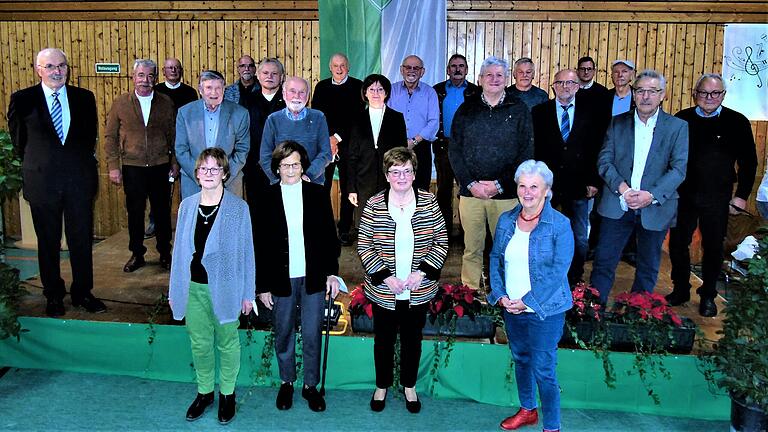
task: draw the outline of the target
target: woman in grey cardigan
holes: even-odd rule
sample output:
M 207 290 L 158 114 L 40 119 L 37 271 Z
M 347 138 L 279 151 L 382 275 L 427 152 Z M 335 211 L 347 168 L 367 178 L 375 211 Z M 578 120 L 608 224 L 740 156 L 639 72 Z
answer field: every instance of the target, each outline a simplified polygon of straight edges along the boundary
M 235 385 L 240 366 L 239 313 L 250 314 L 255 298 L 255 265 L 251 223 L 247 203 L 224 189 L 223 182 L 229 175 L 229 166 L 226 154 L 220 148 L 207 148 L 197 158 L 195 170 L 197 180 L 202 188 L 201 192 L 184 199 L 179 209 L 170 280 L 169 301 L 175 320 L 186 319 L 186 326 L 190 339 L 198 389 L 197 396 L 187 411 L 186 419 L 191 422 L 201 417 L 214 400 L 215 366 L 215 350 L 218 349 L 220 368 L 219 423 L 228 424 L 235 415 Z

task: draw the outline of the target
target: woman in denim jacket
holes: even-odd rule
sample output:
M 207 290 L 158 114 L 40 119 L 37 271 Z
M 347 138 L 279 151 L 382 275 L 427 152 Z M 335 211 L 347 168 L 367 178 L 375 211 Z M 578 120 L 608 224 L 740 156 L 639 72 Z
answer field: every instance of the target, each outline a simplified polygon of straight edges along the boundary
M 549 198 L 554 176 L 545 163 L 529 159 L 520 165 L 515 174 L 519 204 L 516 208 L 501 215 L 497 224 L 494 243 L 490 258 L 491 279 L 491 292 L 487 297 L 489 304 L 498 304 L 502 307 L 506 330 L 515 365 L 515 373 L 521 407 L 517 413 L 501 422 L 501 429 L 510 430 L 538 423 L 536 385 L 542 402 L 543 424 L 545 431 L 560 431 L 560 392 L 556 376 L 557 348 L 564 326 L 564 313 L 572 307 L 571 294 L 567 276 L 573 254 L 574 242 L 569 220 L 551 206 Z

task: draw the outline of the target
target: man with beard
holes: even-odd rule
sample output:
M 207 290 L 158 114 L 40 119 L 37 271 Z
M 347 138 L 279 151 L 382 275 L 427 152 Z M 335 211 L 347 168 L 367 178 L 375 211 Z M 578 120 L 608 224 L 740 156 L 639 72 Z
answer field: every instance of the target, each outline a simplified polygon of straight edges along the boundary
M 240 77 L 238 81 L 226 87 L 224 94 L 224 99 L 238 104 L 248 109 L 248 104 L 247 100 L 249 94 L 258 92 L 258 87 L 255 76 L 256 66 L 254 59 L 249 55 L 244 55 L 237 61 L 237 71 Z
M 446 71 L 449 79 L 433 86 L 437 94 L 441 114 L 439 127 L 436 140 L 433 147 L 437 179 L 436 199 L 446 222 L 446 228 L 450 239 L 452 234 L 453 226 L 453 216 L 452 205 L 453 201 L 454 175 L 448 156 L 448 150 L 450 139 L 452 122 L 457 109 L 466 99 L 476 96 L 480 90 L 475 84 L 470 83 L 465 79 L 467 74 L 467 62 L 465 56 L 458 54 L 453 54 L 449 59 Z
M 535 66 L 531 58 L 524 57 L 517 60 L 514 64 L 514 68 L 513 75 L 515 79 L 515 83 L 506 89 L 506 93 L 521 100 L 530 110 L 537 105 L 545 102 L 549 99 L 547 92 L 536 86 L 532 83 L 535 76 Z
M 170 98 L 153 90 L 157 71 L 155 61 L 140 59 L 134 62 L 133 75 L 134 91 L 119 96 L 113 103 L 107 119 L 105 131 L 105 150 L 110 180 L 114 185 L 124 185 L 126 205 L 128 215 L 129 247 L 132 255 L 123 268 L 123 272 L 132 272 L 145 265 L 144 255 L 147 248 L 143 245 L 144 235 L 144 218 L 147 198 L 150 204 L 155 221 L 157 248 L 160 255 L 160 265 L 169 271 L 171 264 L 171 253 L 170 186 L 167 180 L 169 176 L 175 177 L 178 173 L 178 168 L 173 158 L 175 131 L 174 105 Z
M 283 85 L 283 97 L 286 102 L 286 108 L 270 115 L 267 119 L 262 137 L 260 152 L 260 163 L 271 184 L 277 183 L 279 179 L 278 175 L 271 170 L 272 153 L 279 143 L 290 140 L 296 141 L 304 147 L 309 158 L 310 166 L 302 176 L 302 180 L 324 185 L 325 179 L 325 169 L 331 158 L 328 128 L 325 116 L 321 111 L 306 107 L 309 95 L 309 84 L 302 78 L 294 76 L 286 79 Z

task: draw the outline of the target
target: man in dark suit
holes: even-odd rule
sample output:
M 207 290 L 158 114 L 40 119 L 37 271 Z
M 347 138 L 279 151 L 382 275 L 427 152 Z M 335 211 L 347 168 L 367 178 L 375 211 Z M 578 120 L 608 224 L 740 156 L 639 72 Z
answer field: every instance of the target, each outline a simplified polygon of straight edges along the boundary
M 602 143 L 599 112 L 595 111 L 580 89 L 576 71 L 569 69 L 558 71 L 555 76 L 553 86 L 556 98 L 545 103 L 535 106 L 532 111 L 535 159 L 544 161 L 554 173 L 552 205 L 558 207 L 570 219 L 575 242 L 574 255 L 569 272 L 569 280 L 572 285 L 580 281 L 583 275 L 583 267 L 588 248 L 588 240 L 589 216 L 592 200 L 602 182 L 597 171 L 597 156 Z
M 453 54 L 449 59 L 446 71 L 449 79 L 433 86 L 437 94 L 440 111 L 440 120 L 437 138 L 433 144 L 437 182 L 436 198 L 446 223 L 446 228 L 450 239 L 453 231 L 453 213 L 452 208 L 455 177 L 449 161 L 448 152 L 452 120 L 457 110 L 464 100 L 479 95 L 480 91 L 479 87 L 467 81 L 466 77 L 468 68 L 465 56 L 458 54 Z
M 65 54 L 59 49 L 47 48 L 37 53 L 36 70 L 42 83 L 19 91 L 11 96 L 8 119 L 11 137 L 23 162 L 24 197 L 29 202 L 35 231 L 38 238 L 38 256 L 41 280 L 47 301 L 46 314 L 52 317 L 62 316 L 65 312 L 63 300 L 66 292 L 60 273 L 60 252 L 62 221 L 63 217 L 70 252 L 73 280 L 70 290 L 72 305 L 93 313 L 106 311 L 106 306 L 92 295 L 93 281 L 92 248 L 93 226 L 93 203 L 97 190 L 97 162 L 94 155 L 98 123 L 94 94 L 89 91 L 67 85 L 68 65 Z
M 601 302 L 606 303 L 614 281 L 616 267 L 629 236 L 634 232 L 637 240 L 637 265 L 632 292 L 652 292 L 657 281 L 662 244 L 668 229 L 675 224 L 678 202 L 677 188 L 685 178 L 688 158 L 688 127 L 685 121 L 663 112 L 659 107 L 665 96 L 665 78 L 654 70 L 645 70 L 638 75 L 633 86 L 637 105 L 636 109 L 614 117 L 607 131 L 603 147 L 598 156 L 598 170 L 605 183 L 598 205 L 598 212 L 602 216 L 601 229 L 591 279 L 592 285 L 600 291 Z
M 585 99 L 590 99 L 597 104 L 601 103 L 607 97 L 608 89 L 601 84 L 595 81 L 596 66 L 593 58 L 589 56 L 586 56 L 579 59 L 577 65 L 577 71 L 579 86 L 579 94 Z

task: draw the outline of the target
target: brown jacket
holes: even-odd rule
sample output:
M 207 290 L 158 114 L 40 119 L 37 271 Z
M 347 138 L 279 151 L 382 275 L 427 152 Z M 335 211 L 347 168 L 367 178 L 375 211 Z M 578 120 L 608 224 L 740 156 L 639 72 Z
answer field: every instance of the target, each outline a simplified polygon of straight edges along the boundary
M 105 139 L 105 147 L 108 170 L 120 169 L 121 165 L 138 166 L 154 166 L 172 162 L 175 140 L 175 116 L 173 103 L 169 97 L 158 92 L 154 92 L 148 123 L 145 127 L 139 101 L 134 91 L 116 97 L 113 103 L 106 122 Z

